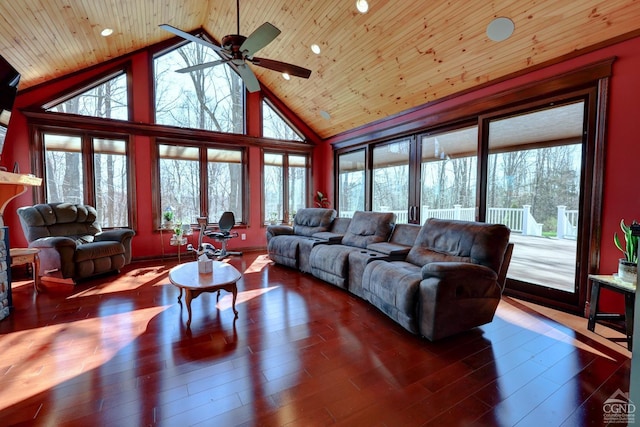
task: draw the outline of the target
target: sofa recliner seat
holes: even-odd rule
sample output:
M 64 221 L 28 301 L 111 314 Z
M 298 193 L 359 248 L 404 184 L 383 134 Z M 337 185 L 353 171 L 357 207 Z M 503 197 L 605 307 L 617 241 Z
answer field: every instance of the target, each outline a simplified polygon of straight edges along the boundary
M 308 262 L 310 250 L 316 245 L 340 240 L 343 235 L 331 231 L 337 213 L 334 209 L 322 208 L 305 208 L 299 210 L 295 216 L 293 226 L 283 225 L 271 225 L 267 227 L 267 247 L 270 258 L 277 263 L 309 273 L 312 272 Z
M 65 279 L 73 283 L 95 275 L 119 270 L 131 262 L 131 241 L 135 233 L 130 229 L 120 229 L 102 230 L 97 220 L 97 211 L 93 207 L 80 204 L 58 203 L 22 207 L 17 210 L 23 231 L 30 247 L 39 249 L 40 267 L 38 274 L 44 278 Z
M 395 221 L 395 214 L 390 212 L 384 212 L 356 211 L 351 219 L 343 237 L 339 244 L 325 245 L 318 245 L 312 248 L 309 259 L 312 274 L 316 277 L 342 288 L 349 289 L 349 278 L 351 274 L 349 270 L 349 258 L 351 253 L 357 253 L 367 250 L 367 246 L 375 243 L 386 242 L 391 234 Z
M 366 266 L 362 278 L 363 297 L 406 329 L 432 340 L 437 340 L 492 321 L 503 290 L 504 283 L 500 283 L 502 273 L 506 274 L 503 264 L 511 256 L 508 250 L 510 230 L 503 225 L 451 220 L 443 220 L 431 218 L 422 227 L 413 246 L 404 261 L 373 261 Z
M 415 224 L 395 224 L 390 237 L 388 241 L 372 243 L 366 246 L 366 250 L 352 251 L 349 253 L 348 266 L 348 275 L 349 291 L 358 296 L 364 299 L 364 292 L 362 288 L 362 279 L 366 265 L 375 260 L 403 260 L 411 249 L 422 226 Z

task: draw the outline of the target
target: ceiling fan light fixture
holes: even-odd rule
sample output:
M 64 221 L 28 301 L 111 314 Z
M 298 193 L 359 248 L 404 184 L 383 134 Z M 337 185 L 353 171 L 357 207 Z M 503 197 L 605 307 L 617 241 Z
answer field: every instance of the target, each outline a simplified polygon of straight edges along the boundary
M 319 113 L 322 118 L 326 120 L 330 120 L 331 118 L 330 114 L 326 111 L 325 110 L 321 110 L 320 113 Z
M 312 44 L 310 47 L 313 53 L 317 55 L 321 53 L 321 49 L 319 45 L 317 44 Z
M 492 40 L 498 42 L 503 41 L 507 39 L 513 34 L 515 27 L 514 22 L 510 19 L 506 17 L 498 17 L 491 21 L 487 27 L 486 32 L 487 36 Z
M 289 81 L 291 77 L 290 76 L 289 74 L 285 72 L 286 73 L 282 73 L 282 77 L 286 80 Z
M 113 29 L 109 28 L 105 28 L 100 32 L 101 36 L 106 37 L 107 37 L 113 34 Z
M 367 1 L 368 0 L 356 0 L 356 7 L 358 11 L 362 14 L 368 13 L 369 5 Z

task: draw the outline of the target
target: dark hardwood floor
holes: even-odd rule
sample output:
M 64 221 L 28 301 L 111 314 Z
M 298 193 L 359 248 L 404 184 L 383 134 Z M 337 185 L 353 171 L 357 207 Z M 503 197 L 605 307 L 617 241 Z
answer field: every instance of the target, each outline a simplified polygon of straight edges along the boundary
M 31 282 L 24 277 L 13 283 L 14 310 L 10 317 L 0 322 L 0 425 L 95 426 L 195 425 L 204 426 L 313 426 L 320 425 L 375 426 L 425 425 L 524 426 L 571 426 L 603 425 L 603 403 L 617 391 L 629 392 L 630 359 L 624 345 L 601 337 L 609 332 L 599 325 L 595 334 L 586 330 L 587 320 L 557 312 L 560 321 L 552 320 L 554 311 L 541 312 L 532 305 L 504 297 L 493 323 L 463 334 L 434 343 L 409 334 L 369 304 L 333 286 L 287 268 L 271 264 L 263 253 L 249 253 L 228 260 L 244 274 L 238 285 L 238 318 L 234 320 L 230 295 L 223 292 L 217 304 L 215 294 L 204 294 L 194 300 L 191 330 L 185 330 L 186 308 L 177 302 L 178 289 L 168 283 L 167 272 L 177 261 L 133 263 L 118 276 L 109 276 L 76 286 L 50 285 L 46 292 L 35 295 Z

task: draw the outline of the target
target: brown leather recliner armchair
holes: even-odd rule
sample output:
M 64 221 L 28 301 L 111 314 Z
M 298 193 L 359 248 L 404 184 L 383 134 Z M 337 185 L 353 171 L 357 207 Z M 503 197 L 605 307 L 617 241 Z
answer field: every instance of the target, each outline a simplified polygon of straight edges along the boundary
M 86 205 L 63 203 L 52 203 L 50 204 L 39 204 L 28 207 L 22 207 L 17 210 L 24 234 L 29 243 L 29 247 L 39 249 L 40 267 L 39 275 L 45 278 L 66 279 L 74 284 L 78 280 L 104 273 L 118 270 L 131 262 L 131 241 L 135 233 L 130 229 L 115 229 L 103 231 L 97 220 L 97 212 L 95 208 Z

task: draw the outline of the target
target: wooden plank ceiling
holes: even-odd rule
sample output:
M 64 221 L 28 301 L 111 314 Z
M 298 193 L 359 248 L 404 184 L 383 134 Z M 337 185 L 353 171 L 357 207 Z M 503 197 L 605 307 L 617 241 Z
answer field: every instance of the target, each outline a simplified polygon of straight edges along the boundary
M 364 15 L 357 12 L 354 0 L 290 0 L 248 1 L 240 1 L 240 32 L 246 36 L 267 20 L 283 31 L 279 37 L 259 52 L 259 56 L 297 64 L 313 70 L 309 80 L 294 78 L 287 82 L 276 72 L 254 66 L 258 79 L 280 98 L 320 136 L 326 138 L 400 112 L 543 63 L 638 33 L 640 26 L 640 2 L 632 0 L 516 0 L 508 1 L 467 0 L 463 1 L 446 0 L 416 1 L 369 0 L 370 10 Z M 170 38 L 171 34 L 158 28 L 158 24 L 167 23 L 187 31 L 202 28 L 218 40 L 236 32 L 236 0 L 21 0 L 0 2 L 0 52 L 22 75 L 20 90 Z M 507 41 L 495 42 L 486 37 L 486 27 L 494 17 L 510 17 L 515 23 L 515 33 Z M 106 38 L 99 36 L 104 27 L 114 28 L 114 34 Z M 310 46 L 316 42 L 322 49 L 320 56 L 311 52 Z M 322 110 L 330 113 L 330 120 L 321 117 Z

